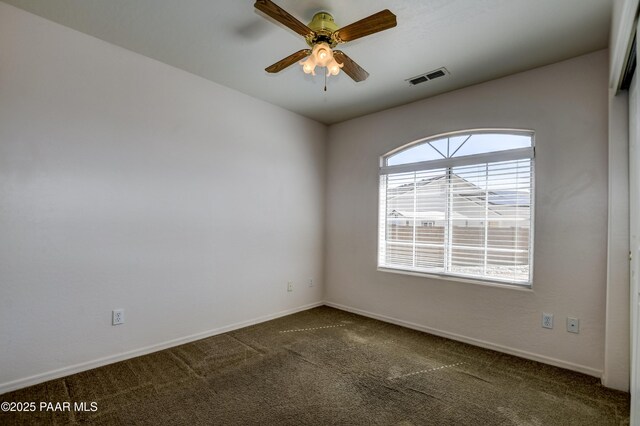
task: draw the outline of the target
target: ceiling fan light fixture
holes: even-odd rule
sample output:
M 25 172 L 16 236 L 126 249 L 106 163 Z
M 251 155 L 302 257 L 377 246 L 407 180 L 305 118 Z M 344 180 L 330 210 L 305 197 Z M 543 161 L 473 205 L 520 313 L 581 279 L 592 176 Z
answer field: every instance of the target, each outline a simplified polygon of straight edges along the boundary
M 315 67 L 318 66 L 327 68 L 327 76 L 334 75 L 334 76 L 338 74 L 343 65 L 342 64 L 338 64 L 334 57 L 333 52 L 328 43 L 324 42 L 321 42 L 314 45 L 311 54 L 304 60 L 300 62 L 304 73 L 315 75 Z

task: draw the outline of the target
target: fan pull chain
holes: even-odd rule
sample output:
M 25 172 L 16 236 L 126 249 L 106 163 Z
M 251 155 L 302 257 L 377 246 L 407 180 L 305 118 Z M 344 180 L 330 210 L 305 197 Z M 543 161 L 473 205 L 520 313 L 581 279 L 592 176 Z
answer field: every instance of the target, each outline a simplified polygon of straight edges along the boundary
M 327 81 L 327 75 L 328 74 L 324 73 L 324 90 L 326 93 L 327 89 L 326 83 Z

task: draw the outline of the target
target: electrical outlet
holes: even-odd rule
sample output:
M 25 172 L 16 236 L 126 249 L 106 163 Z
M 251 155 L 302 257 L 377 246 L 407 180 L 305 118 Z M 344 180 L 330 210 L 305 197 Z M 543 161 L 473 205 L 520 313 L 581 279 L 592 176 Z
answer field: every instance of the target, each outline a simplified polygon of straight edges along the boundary
M 573 333 L 579 333 L 579 319 L 571 317 L 567 317 L 567 331 Z
M 542 315 L 542 327 L 545 328 L 552 329 L 553 327 L 553 314 L 543 312 Z
M 309 287 L 313 287 L 314 285 L 313 278 L 309 278 L 309 279 L 308 283 Z
M 124 313 L 124 309 L 117 309 L 112 311 L 112 325 L 119 325 L 124 323 L 125 321 Z
M 293 290 L 293 282 L 291 281 L 290 280 L 287 284 L 287 290 L 288 292 L 292 292 Z

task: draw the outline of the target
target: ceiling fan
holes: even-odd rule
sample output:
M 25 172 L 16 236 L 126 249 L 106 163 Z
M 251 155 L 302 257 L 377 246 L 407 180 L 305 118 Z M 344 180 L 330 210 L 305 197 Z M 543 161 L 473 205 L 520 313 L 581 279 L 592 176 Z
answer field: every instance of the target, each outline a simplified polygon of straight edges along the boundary
M 365 80 L 370 74 L 340 50 L 331 50 L 339 44 L 347 42 L 397 26 L 396 17 L 393 13 L 386 9 L 363 19 L 341 28 L 337 27 L 332 16 L 326 12 L 316 13 L 309 24 L 305 25 L 283 9 L 269 0 L 255 0 L 255 8 L 303 36 L 310 48 L 300 50 L 264 69 L 270 73 L 276 73 L 303 59 L 307 58 L 300 63 L 305 73 L 315 75 L 315 66 L 327 67 L 327 75 L 337 75 L 341 69 L 356 82 Z

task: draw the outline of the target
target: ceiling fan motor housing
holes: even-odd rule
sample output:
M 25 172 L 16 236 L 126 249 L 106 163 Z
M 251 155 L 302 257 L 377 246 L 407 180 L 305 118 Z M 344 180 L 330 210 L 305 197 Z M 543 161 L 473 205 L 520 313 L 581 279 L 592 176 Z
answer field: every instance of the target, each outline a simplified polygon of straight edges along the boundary
M 331 36 L 338 28 L 332 15 L 326 12 L 317 12 L 307 26 L 316 33 L 305 37 L 306 42 L 312 47 L 316 44 L 321 42 L 325 42 L 332 48 L 337 45 L 337 41 Z

